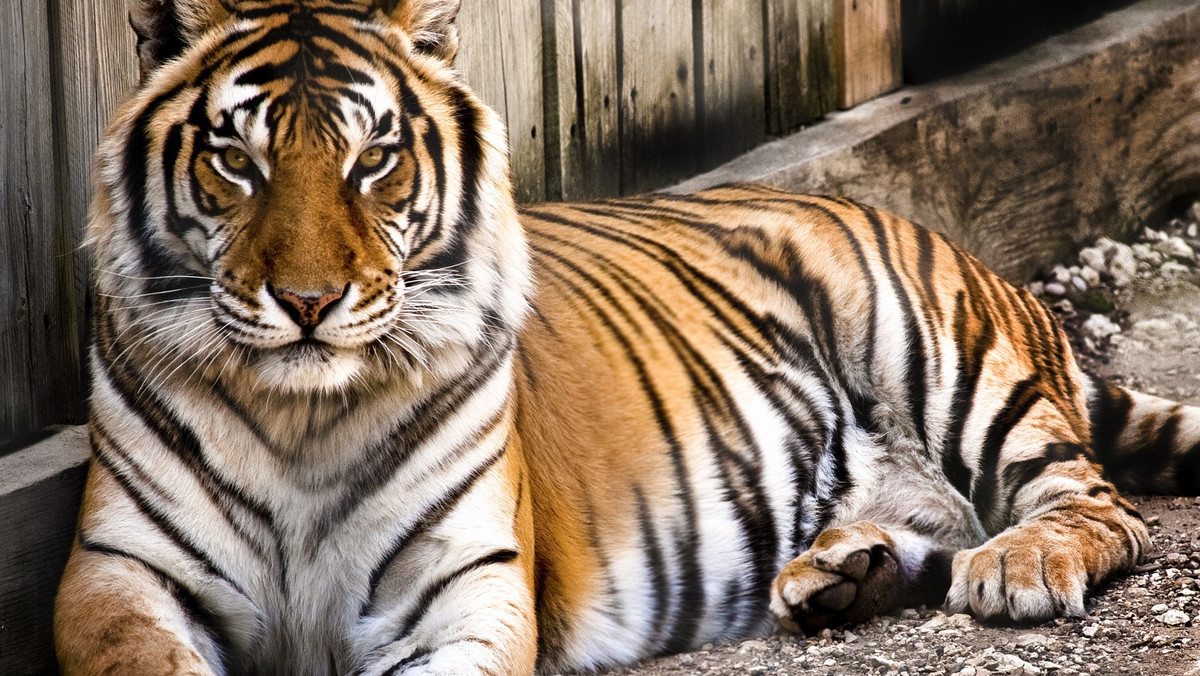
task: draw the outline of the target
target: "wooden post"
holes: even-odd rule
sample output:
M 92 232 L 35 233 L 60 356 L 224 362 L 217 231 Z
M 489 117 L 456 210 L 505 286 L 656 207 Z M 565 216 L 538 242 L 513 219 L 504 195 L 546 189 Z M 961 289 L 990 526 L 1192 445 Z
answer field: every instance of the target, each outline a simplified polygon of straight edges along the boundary
M 543 104 L 541 8 L 540 0 L 466 0 L 458 18 L 461 48 L 456 63 L 475 91 L 498 112 L 508 127 L 511 160 L 517 200 L 524 202 L 545 200 L 545 138 Z
M 700 90 L 697 104 L 701 139 L 700 168 L 712 167 L 739 154 L 761 142 L 765 135 L 764 49 L 763 13 L 750 3 L 736 3 L 725 0 L 702 0 L 699 4 L 702 42 L 696 45 Z
M 547 198 L 573 200 L 616 195 L 619 191 L 619 149 L 618 126 L 619 91 L 617 77 L 616 7 L 613 0 L 543 0 L 543 30 L 548 53 L 546 57 Z
M 697 165 L 697 142 L 693 39 L 693 17 L 691 0 L 618 0 L 619 15 L 617 22 L 619 45 L 618 77 L 620 85 L 621 192 L 635 193 L 663 186 L 694 173 Z
M 783 135 L 823 116 L 836 108 L 837 86 L 834 68 L 834 18 L 835 0 L 765 0 L 766 97 L 768 133 L 775 135 Z
M 847 108 L 898 87 L 901 83 L 900 37 L 901 33 L 900 0 L 836 0 L 835 60 L 838 77 L 838 106 Z

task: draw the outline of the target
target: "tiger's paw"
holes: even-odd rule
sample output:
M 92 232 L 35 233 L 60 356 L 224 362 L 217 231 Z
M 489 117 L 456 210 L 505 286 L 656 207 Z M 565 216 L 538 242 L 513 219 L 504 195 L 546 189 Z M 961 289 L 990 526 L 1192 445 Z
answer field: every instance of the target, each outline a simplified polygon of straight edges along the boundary
M 1050 619 L 1056 616 L 1083 617 L 1087 615 L 1084 604 L 1089 578 L 1083 554 L 1069 539 L 1065 541 L 1035 527 L 1025 526 L 1002 533 L 979 547 L 958 552 L 953 559 L 951 585 L 945 604 L 947 612 L 965 612 L 968 608 L 980 620 L 1034 623 Z
M 882 609 L 897 579 L 899 568 L 892 539 L 877 525 L 866 521 L 823 531 L 816 539 L 812 547 L 785 566 L 772 585 L 770 593 L 770 607 L 779 624 L 790 631 L 797 632 L 848 623 L 862 622 L 878 614 Z

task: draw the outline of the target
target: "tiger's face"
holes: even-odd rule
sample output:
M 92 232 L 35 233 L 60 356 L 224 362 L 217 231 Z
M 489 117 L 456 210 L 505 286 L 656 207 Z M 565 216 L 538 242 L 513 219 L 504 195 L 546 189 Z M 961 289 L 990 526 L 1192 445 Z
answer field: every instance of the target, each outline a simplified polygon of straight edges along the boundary
M 420 22 L 420 2 L 406 2 L 388 12 L 372 4 L 321 0 L 249 2 L 227 8 L 192 0 L 205 11 L 192 40 L 168 61 L 153 64 L 138 95 L 120 114 L 101 152 L 102 178 L 91 234 L 97 245 L 98 287 L 111 300 L 109 313 L 131 327 L 130 338 L 172 358 L 160 360 L 180 372 L 228 378 L 231 371 L 253 378 L 255 387 L 293 392 L 339 391 L 404 372 L 451 370 L 516 326 L 523 310 L 528 265 L 507 179 L 503 131 L 494 114 L 462 87 L 449 67 L 446 45 L 430 39 Z

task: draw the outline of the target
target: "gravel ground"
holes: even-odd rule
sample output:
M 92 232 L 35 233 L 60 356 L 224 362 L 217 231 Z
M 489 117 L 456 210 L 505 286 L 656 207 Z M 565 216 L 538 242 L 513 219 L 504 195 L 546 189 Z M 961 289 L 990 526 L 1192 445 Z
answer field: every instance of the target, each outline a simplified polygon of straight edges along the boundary
M 625 676 L 658 676 L 685 674 L 738 675 L 957 674 L 967 676 L 1050 674 L 1152 674 L 1156 676 L 1200 676 L 1200 497 L 1143 497 L 1133 499 L 1149 523 L 1153 546 L 1151 558 L 1131 575 L 1111 582 L 1088 600 L 1086 619 L 1061 619 L 1029 627 L 985 626 L 966 615 L 947 615 L 935 608 L 908 609 L 858 625 L 801 637 L 781 632 L 765 638 L 705 647 L 701 651 L 657 659 L 611 674 Z M 1084 368 L 1149 393 L 1200 404 L 1200 278 L 1195 251 L 1200 251 L 1200 203 L 1159 230 L 1147 230 L 1133 247 L 1105 240 L 1029 285 L 1058 311 L 1073 339 Z

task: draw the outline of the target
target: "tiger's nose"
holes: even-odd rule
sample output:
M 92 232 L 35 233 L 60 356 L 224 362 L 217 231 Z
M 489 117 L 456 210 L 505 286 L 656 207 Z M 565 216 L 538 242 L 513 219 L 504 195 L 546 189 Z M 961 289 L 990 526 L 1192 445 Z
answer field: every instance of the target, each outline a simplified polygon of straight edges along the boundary
M 267 290 L 281 308 L 288 314 L 291 319 L 307 333 L 311 332 L 328 314 L 334 304 L 343 297 L 345 290 L 339 291 L 299 291 L 288 289 L 279 289 L 268 285 Z

